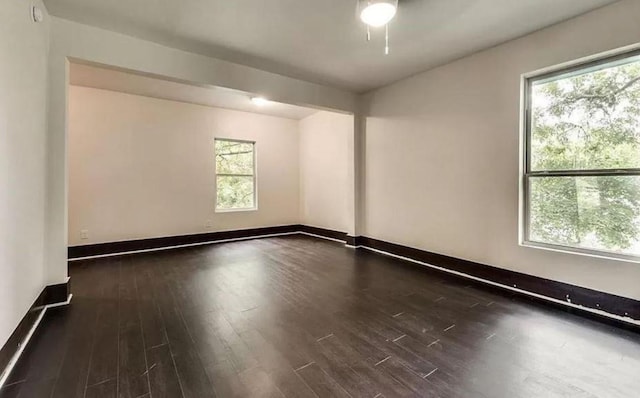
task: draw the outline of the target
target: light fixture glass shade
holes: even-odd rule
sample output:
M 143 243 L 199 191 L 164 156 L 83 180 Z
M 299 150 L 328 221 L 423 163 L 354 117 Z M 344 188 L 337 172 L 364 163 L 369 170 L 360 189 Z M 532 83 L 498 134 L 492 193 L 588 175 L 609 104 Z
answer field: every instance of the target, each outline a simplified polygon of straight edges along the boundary
M 372 27 L 377 27 L 384 26 L 392 20 L 396 13 L 397 9 L 397 0 L 385 0 L 375 1 L 359 0 L 359 15 L 361 20 L 366 24 Z
M 269 103 L 270 102 L 266 99 L 262 97 L 252 97 L 251 100 L 255 105 L 259 106 L 263 106 Z

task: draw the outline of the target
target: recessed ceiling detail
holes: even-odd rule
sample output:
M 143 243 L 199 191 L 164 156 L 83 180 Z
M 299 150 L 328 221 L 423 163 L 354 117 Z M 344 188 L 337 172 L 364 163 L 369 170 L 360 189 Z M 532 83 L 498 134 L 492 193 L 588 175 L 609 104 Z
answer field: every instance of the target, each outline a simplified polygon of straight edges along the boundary
M 515 38 L 610 3 L 614 0 L 400 0 L 391 24 L 392 50 L 388 56 L 384 56 L 384 27 L 371 27 L 371 40 L 369 44 L 363 41 L 363 27 L 354 14 L 358 0 L 246 0 L 240 1 L 218 0 L 191 0 L 169 1 L 146 0 L 124 1 L 82 0 L 43 0 L 52 15 L 126 34 L 165 45 L 238 63 L 280 74 L 360 92 L 364 92 L 472 53 Z
M 70 63 L 69 81 L 71 85 L 116 91 L 137 95 L 214 107 L 230 109 L 300 120 L 317 112 L 317 109 L 280 103 L 235 90 L 217 87 L 205 87 L 171 81 L 125 71 L 77 63 Z

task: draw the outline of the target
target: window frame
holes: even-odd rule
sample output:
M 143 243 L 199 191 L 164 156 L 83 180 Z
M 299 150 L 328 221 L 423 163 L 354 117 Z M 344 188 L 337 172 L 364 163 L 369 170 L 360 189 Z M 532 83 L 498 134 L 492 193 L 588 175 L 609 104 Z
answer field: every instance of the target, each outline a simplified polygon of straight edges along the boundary
M 530 238 L 530 178 L 561 177 L 584 177 L 615 176 L 619 177 L 630 176 L 640 176 L 640 168 L 602 169 L 554 170 L 542 170 L 532 171 L 531 166 L 531 155 L 532 89 L 534 84 L 546 81 L 552 81 L 577 75 L 592 72 L 609 67 L 640 61 L 640 44 L 618 49 L 588 57 L 521 75 L 521 106 L 520 113 L 521 117 L 520 152 L 520 185 L 519 244 L 523 246 L 567 253 L 592 256 L 607 259 L 640 262 L 640 256 L 599 249 L 592 249 L 553 243 L 535 241 Z
M 218 213 L 245 212 L 258 210 L 257 179 L 257 141 L 232 138 L 224 138 L 214 137 L 214 166 L 215 174 L 214 172 L 215 183 L 215 212 Z M 216 146 L 216 141 L 232 142 L 248 144 L 252 144 L 253 160 L 253 174 L 218 173 L 216 155 L 217 157 Z M 253 187 L 253 206 L 244 208 L 218 208 L 218 176 L 223 177 L 252 177 Z

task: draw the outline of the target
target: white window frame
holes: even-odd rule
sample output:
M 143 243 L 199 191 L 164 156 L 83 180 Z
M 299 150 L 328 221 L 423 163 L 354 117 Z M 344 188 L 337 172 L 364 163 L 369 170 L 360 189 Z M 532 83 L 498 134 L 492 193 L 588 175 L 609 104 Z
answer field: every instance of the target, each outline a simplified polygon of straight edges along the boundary
M 611 66 L 617 63 L 624 64 L 629 58 L 640 57 L 640 44 L 636 44 L 535 71 L 521 75 L 520 137 L 519 221 L 519 245 L 528 247 L 615 260 L 635 262 L 640 262 L 640 256 L 633 255 L 604 250 L 584 248 L 552 243 L 534 241 L 530 239 L 529 181 L 531 178 L 558 177 L 619 176 L 640 176 L 640 168 L 616 169 L 531 171 L 531 97 L 532 83 L 547 80 L 554 80 L 591 70 L 595 71 L 605 66 Z
M 257 146 L 256 141 L 230 138 L 220 138 L 216 137 L 214 140 L 214 150 L 215 184 L 215 212 L 218 213 L 242 212 L 253 211 L 258 211 L 257 178 Z M 215 141 L 234 142 L 248 144 L 252 144 L 253 158 L 253 174 L 218 173 L 217 166 L 217 162 L 215 158 L 217 155 Z M 223 177 L 232 177 L 236 176 L 241 177 L 252 177 L 253 183 L 253 207 L 241 208 L 218 208 L 218 176 Z

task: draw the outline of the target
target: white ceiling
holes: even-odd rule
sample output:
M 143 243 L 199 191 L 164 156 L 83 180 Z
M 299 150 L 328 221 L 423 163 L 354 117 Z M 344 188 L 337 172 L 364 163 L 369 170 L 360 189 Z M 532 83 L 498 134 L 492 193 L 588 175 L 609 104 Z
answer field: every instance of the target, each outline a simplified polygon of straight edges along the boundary
M 399 12 L 391 25 L 391 55 L 383 56 L 383 31 L 374 31 L 371 43 L 366 43 L 364 26 L 356 19 L 355 0 L 82 0 L 43 0 L 52 15 L 127 34 L 174 47 L 236 62 L 265 70 L 360 92 L 367 91 L 474 52 L 523 35 L 615 1 L 611 0 L 399 0 Z
M 118 70 L 77 63 L 70 63 L 70 85 L 103 89 L 151 97 L 209 106 L 257 113 L 300 120 L 318 111 L 310 108 L 274 102 L 261 106 L 257 106 L 250 101 L 251 94 L 219 87 L 202 87 Z

